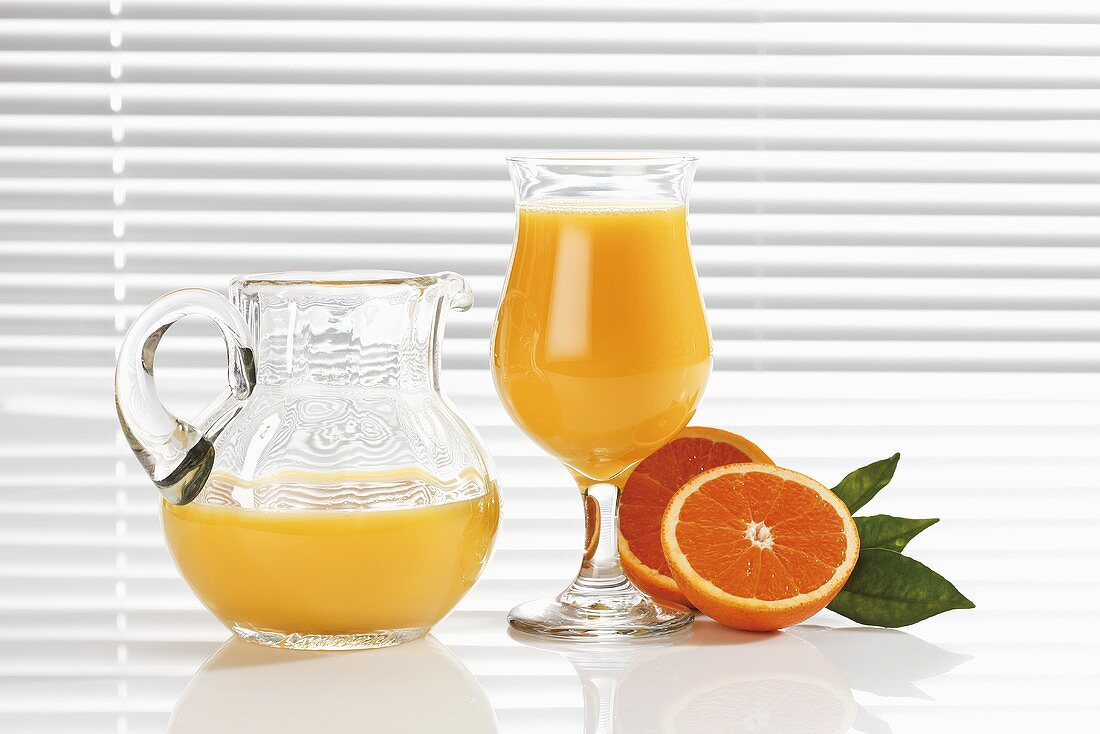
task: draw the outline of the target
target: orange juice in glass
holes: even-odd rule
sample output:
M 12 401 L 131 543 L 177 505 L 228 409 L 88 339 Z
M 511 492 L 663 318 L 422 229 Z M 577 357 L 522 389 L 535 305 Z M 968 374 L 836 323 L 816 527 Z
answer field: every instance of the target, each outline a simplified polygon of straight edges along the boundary
M 512 611 L 509 622 L 519 630 L 562 637 L 634 636 L 669 632 L 691 623 L 691 612 L 673 605 L 655 602 L 634 587 L 622 573 L 616 547 L 618 498 L 616 478 L 676 434 L 691 418 L 703 392 L 711 367 L 711 341 L 690 251 L 687 228 L 687 195 L 695 160 L 687 156 L 564 154 L 510 158 L 509 162 L 517 197 L 516 243 L 495 326 L 491 365 L 499 395 L 514 421 L 542 447 L 569 467 L 585 498 L 587 541 L 581 572 L 570 588 L 554 599 L 524 604 Z

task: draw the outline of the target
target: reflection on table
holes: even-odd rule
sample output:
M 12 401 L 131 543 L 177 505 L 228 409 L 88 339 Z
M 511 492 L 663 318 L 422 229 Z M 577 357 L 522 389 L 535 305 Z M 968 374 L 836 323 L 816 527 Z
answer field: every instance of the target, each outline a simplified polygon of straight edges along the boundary
M 853 688 L 884 696 L 925 696 L 913 682 L 943 674 L 969 659 L 898 630 L 801 626 L 771 634 L 744 633 L 726 629 L 708 620 L 700 620 L 693 631 L 658 644 L 629 641 L 594 644 L 552 642 L 513 632 L 512 638 L 526 645 L 559 653 L 571 662 L 580 677 L 585 700 L 586 734 L 703 734 L 741 732 L 760 734 L 833 734 L 854 729 L 871 734 L 889 734 L 889 724 L 855 703 Z
M 266 648 L 231 638 L 199 670 L 176 705 L 169 724 L 169 734 L 210 734 L 214 732 L 313 733 L 334 734 L 369 731 L 414 733 L 495 734 L 497 721 L 481 686 L 454 654 L 432 636 L 395 647 L 380 650 L 316 653 Z

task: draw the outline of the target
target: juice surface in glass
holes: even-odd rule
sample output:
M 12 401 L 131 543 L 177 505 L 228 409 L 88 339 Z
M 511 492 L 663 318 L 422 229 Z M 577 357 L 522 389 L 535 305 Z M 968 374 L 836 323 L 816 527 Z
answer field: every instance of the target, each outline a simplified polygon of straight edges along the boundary
M 489 557 L 498 522 L 498 495 L 495 487 L 485 487 L 481 495 L 443 503 L 417 506 L 346 509 L 337 504 L 320 509 L 246 509 L 230 498 L 263 496 L 266 486 L 214 474 L 209 484 L 224 495 L 227 504 L 162 505 L 162 517 L 169 548 L 183 575 L 203 603 L 229 627 L 286 632 L 308 630 L 311 634 L 348 635 L 384 630 L 429 628 L 446 615 L 475 582 Z M 355 495 L 359 488 L 399 483 L 397 471 L 381 474 L 303 474 L 267 480 L 284 497 L 297 491 L 300 498 L 320 488 L 333 497 L 336 484 L 346 498 Z
M 522 205 L 518 212 L 517 242 L 496 323 L 492 367 L 498 390 L 514 421 L 547 450 L 589 479 L 608 480 L 654 451 L 689 421 L 703 392 L 711 367 L 711 342 L 689 249 L 685 206 L 636 203 Z

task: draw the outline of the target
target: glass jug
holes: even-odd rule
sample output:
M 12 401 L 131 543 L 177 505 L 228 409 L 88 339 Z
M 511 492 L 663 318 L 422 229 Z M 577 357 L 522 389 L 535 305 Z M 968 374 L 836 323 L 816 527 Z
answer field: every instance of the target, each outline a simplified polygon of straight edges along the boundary
M 232 304 L 214 291 L 184 288 L 153 302 L 136 320 L 123 341 L 116 370 L 116 408 L 128 443 L 163 496 L 162 517 L 168 546 L 184 578 L 207 607 L 240 637 L 272 646 L 317 649 L 382 647 L 417 638 L 447 614 L 478 578 L 489 556 L 498 524 L 498 497 L 491 460 L 479 437 L 442 394 L 438 382 L 445 310 L 468 310 L 473 298 L 467 283 L 453 272 L 422 276 L 396 272 L 318 274 L 290 273 L 242 277 L 231 282 Z M 191 424 L 167 411 L 156 394 L 153 373 L 155 349 L 169 326 L 188 314 L 208 317 L 219 326 L 229 353 L 229 390 Z

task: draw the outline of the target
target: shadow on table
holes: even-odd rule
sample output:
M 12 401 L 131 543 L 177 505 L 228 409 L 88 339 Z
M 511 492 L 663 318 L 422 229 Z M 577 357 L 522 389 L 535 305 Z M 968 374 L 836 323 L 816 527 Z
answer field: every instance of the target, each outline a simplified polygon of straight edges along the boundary
M 265 734 L 337 734 L 368 731 L 419 734 L 450 732 L 457 734 L 492 734 L 498 730 L 494 713 L 476 679 L 446 647 L 430 636 L 397 647 L 367 651 L 331 652 L 304 652 L 266 648 L 234 638 L 223 645 L 198 671 L 176 705 L 169 723 L 169 734 L 210 734 L 214 732 L 261 732 Z
M 701 734 L 743 732 L 776 734 L 845 732 L 854 728 L 867 734 L 889 734 L 889 724 L 856 704 L 852 688 L 884 696 L 911 696 L 929 699 L 913 682 L 945 673 L 969 659 L 898 630 L 804 626 L 769 634 L 738 632 L 701 619 L 690 632 L 657 644 L 632 641 L 590 644 L 546 641 L 514 632 L 513 639 L 530 646 L 559 653 L 572 663 L 580 677 L 585 700 L 587 734 Z

